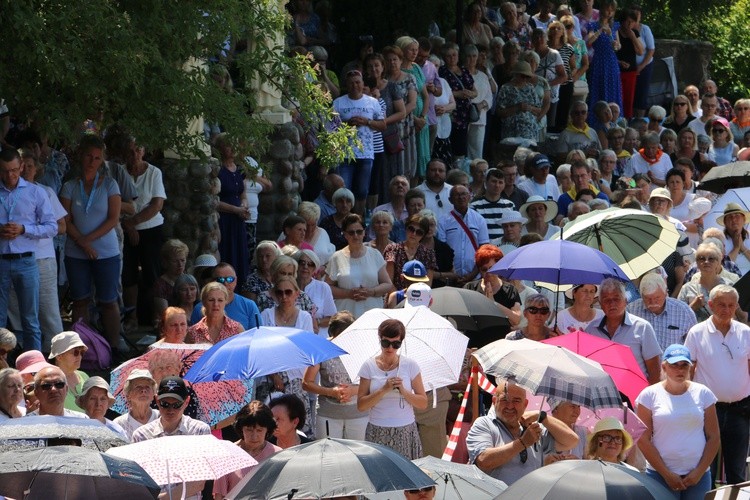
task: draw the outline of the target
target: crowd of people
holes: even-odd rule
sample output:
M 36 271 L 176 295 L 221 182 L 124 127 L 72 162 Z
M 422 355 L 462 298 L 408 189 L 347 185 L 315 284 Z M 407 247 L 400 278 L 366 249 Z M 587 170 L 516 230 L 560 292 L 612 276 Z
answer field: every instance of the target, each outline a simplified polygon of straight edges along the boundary
M 56 149 L 31 126 L 5 131 L 0 166 L 0 324 L 0 384 L 0 421 L 33 413 L 96 418 L 128 442 L 175 434 L 206 434 L 213 429 L 196 419 L 195 396 L 170 358 L 154 356 L 148 370 L 135 370 L 124 384 L 128 412 L 116 418 L 108 411 L 114 401 L 107 381 L 80 368 L 89 346 L 74 328 L 63 327 L 63 310 L 70 305 L 72 321 L 97 328 L 118 359 L 130 353 L 121 334 L 138 325 L 155 325 L 159 343 L 216 343 L 258 326 L 291 326 L 333 339 L 368 310 L 414 303 L 428 306 L 431 289 L 459 286 L 483 294 L 508 321 L 510 327 L 468 333 L 470 351 L 502 338 L 539 340 L 580 331 L 629 346 L 649 386 L 630 404 L 648 429 L 637 443 L 617 419 L 603 419 L 590 434 L 576 424 L 580 408 L 567 401 L 550 401 L 550 413 L 527 410 L 527 391 L 510 380 L 499 380 L 487 416 L 476 419 L 466 439 L 469 462 L 509 484 L 544 464 L 571 458 L 592 458 L 630 465 L 661 481 L 678 498 L 700 498 L 722 474 L 728 483 L 744 482 L 750 432 L 750 326 L 733 285 L 750 270 L 749 203 L 720 203 L 716 194 L 701 188 L 702 177 L 750 154 L 750 99 L 739 99 L 732 107 L 711 80 L 688 86 L 668 104 L 648 106 L 648 88 L 653 65 L 654 39 L 637 6 L 618 10 L 615 0 L 582 0 L 577 9 L 541 0 L 530 17 L 526 0 L 491 7 L 481 0 L 468 6 L 462 31 L 416 39 L 401 32 L 377 51 L 372 37 L 360 37 L 360 56 L 334 72 L 326 51 L 336 43 L 335 28 L 306 0 L 292 1 L 294 22 L 287 41 L 313 57 L 319 84 L 331 95 L 334 112 L 357 131 L 355 157 L 329 172 L 320 170 L 311 133 L 304 137 L 305 189 L 275 236 L 258 242 L 259 194 L 276 188 L 253 159 L 236 154 L 227 134 L 207 131 L 220 163 L 218 217 L 221 235 L 217 254 L 192 255 L 184 241 L 164 238 L 162 209 L 167 196 L 161 173 L 136 139 L 113 125 L 102 134 L 85 134 L 75 147 Z M 408 333 L 401 322 L 388 320 L 378 330 L 381 351 L 352 378 L 338 357 L 305 369 L 281 372 L 255 380 L 255 398 L 223 430 L 258 461 L 281 449 L 326 436 L 368 440 L 389 446 L 408 458 L 442 454 L 453 421 L 446 415 L 466 379 L 447 390 L 425 393 L 417 363 L 397 353 Z M 660 266 L 630 282 L 578 283 L 562 297 L 526 281 L 501 279 L 489 269 L 515 249 L 560 236 L 561 228 L 587 213 L 608 208 L 627 208 L 649 212 L 675 226 L 680 242 Z M 245 470 L 216 482 L 212 491 L 220 499 L 249 471 Z M 200 494 L 203 483 L 186 485 L 188 498 Z M 724 471 L 709 467 L 720 453 Z M 707 223 L 712 208 L 719 216 Z

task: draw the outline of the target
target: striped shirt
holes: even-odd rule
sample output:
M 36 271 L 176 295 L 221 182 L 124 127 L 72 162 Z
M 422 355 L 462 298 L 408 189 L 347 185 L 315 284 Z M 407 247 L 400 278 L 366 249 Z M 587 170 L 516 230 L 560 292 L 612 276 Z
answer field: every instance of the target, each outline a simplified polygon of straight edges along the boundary
M 654 329 L 657 341 L 663 351 L 671 344 L 683 344 L 688 331 L 697 323 L 696 315 L 687 303 L 677 299 L 667 297 L 664 311 L 657 315 L 648 310 L 645 306 L 643 299 L 639 299 L 627 305 L 627 311 L 632 314 L 642 318 L 651 324 Z
M 384 144 L 383 139 L 382 132 L 373 129 L 373 149 L 374 153 L 384 153 Z M 379 102 L 383 117 L 387 116 L 386 115 L 386 102 L 382 98 L 378 98 L 378 102 Z
M 471 203 L 470 207 L 477 211 L 486 221 L 490 242 L 503 236 L 502 221 L 503 214 L 516 209 L 512 201 L 502 198 L 496 201 L 490 201 L 485 198 L 475 200 Z

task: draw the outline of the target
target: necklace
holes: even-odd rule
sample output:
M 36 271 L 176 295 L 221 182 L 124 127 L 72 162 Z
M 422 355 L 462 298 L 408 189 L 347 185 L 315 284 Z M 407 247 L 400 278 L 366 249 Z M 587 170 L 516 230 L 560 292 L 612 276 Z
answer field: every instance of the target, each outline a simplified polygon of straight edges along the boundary
M 396 360 L 387 365 L 383 359 L 377 359 L 378 363 L 378 367 L 383 371 L 386 377 L 389 377 L 389 372 L 393 370 L 398 368 L 400 359 L 397 355 Z
M 283 315 L 280 309 L 276 308 L 276 320 L 277 325 L 285 325 L 287 326 L 296 324 L 296 310 L 292 310 L 291 314 Z

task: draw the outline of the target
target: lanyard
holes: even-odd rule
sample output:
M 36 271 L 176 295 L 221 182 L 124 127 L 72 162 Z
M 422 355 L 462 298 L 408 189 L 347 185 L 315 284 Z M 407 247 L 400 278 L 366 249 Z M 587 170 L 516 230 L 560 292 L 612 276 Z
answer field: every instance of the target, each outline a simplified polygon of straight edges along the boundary
M 87 199 L 84 187 L 83 180 L 79 180 L 79 183 L 82 201 L 85 202 L 84 211 L 87 215 L 95 196 L 99 179 L 99 172 L 97 171 L 92 188 L 90 194 Z

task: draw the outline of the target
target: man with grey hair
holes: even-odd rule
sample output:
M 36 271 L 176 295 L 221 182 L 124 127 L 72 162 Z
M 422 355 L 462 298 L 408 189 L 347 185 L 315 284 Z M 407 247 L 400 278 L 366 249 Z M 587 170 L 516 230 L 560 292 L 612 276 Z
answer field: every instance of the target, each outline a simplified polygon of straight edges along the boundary
M 568 152 L 574 149 L 579 149 L 585 152 L 588 157 L 595 157 L 601 149 L 601 143 L 595 130 L 587 125 L 588 106 L 582 101 L 574 101 L 569 112 L 569 123 L 566 129 L 562 131 L 557 143 L 557 154 L 559 161 L 563 163 Z
M 47 415 L 71 417 L 84 418 L 88 418 L 84 413 L 67 409 L 64 405 L 69 388 L 67 383 L 67 379 L 64 373 L 59 367 L 53 366 L 47 366 L 38 371 L 34 377 L 34 393 L 39 403 L 39 409 L 28 415 Z
M 750 361 L 750 327 L 734 319 L 739 299 L 738 293 L 732 286 L 722 284 L 714 287 L 709 294 L 709 306 L 712 313 L 707 320 L 697 324 L 688 332 L 685 343 L 691 354 L 693 364 L 691 368 L 692 379 L 707 386 L 717 396 L 716 410 L 719 423 L 721 440 L 721 451 L 727 484 L 735 484 L 745 481 L 745 472 L 750 434 L 750 415 L 747 410 L 750 406 L 750 373 L 748 369 Z M 715 462 L 712 466 L 712 476 L 715 481 L 717 474 L 717 470 Z
M 653 327 L 645 320 L 627 312 L 626 308 L 627 304 L 625 287 L 623 283 L 613 278 L 608 278 L 601 283 L 599 301 L 605 315 L 600 321 L 589 324 L 585 331 L 595 336 L 626 345 L 631 349 L 643 373 L 651 384 L 657 383 L 660 379 L 660 358 L 662 351 L 656 338 Z
M 404 223 L 409 215 L 404 197 L 409 190 L 409 181 L 404 175 L 396 175 L 390 180 L 388 194 L 389 202 L 376 206 L 372 212 L 373 214 L 379 211 L 385 211 L 391 214 L 394 219 L 394 223 L 390 238 L 392 241 L 399 242 L 405 240 L 405 228 Z M 374 239 L 375 235 L 371 224 L 368 230 L 368 235 L 370 239 Z
M 682 344 L 688 331 L 697 323 L 695 313 L 685 302 L 668 296 L 667 284 L 665 280 L 660 274 L 649 273 L 642 277 L 639 288 L 641 298 L 627 305 L 627 311 L 636 316 L 643 318 L 653 327 L 658 343 L 662 350 L 672 344 Z

